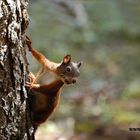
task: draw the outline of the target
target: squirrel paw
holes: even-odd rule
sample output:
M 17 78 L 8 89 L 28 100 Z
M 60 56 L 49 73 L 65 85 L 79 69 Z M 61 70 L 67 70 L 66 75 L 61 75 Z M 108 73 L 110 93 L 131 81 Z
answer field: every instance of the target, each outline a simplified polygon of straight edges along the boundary
M 26 87 L 29 87 L 30 89 L 35 88 L 39 88 L 40 86 L 40 84 L 35 84 L 31 82 L 26 82 Z
M 26 34 L 25 39 L 26 43 L 29 50 L 30 52 L 32 49 L 31 45 L 32 43 L 32 42 L 28 36 Z
M 30 72 L 29 74 L 29 78 L 30 82 L 34 84 L 36 80 L 36 78 L 34 74 Z
M 30 72 L 29 75 L 29 82 L 26 82 L 26 86 L 30 88 L 30 89 L 35 88 L 37 88 L 41 86 L 39 84 L 35 84 L 36 78 L 33 73 Z

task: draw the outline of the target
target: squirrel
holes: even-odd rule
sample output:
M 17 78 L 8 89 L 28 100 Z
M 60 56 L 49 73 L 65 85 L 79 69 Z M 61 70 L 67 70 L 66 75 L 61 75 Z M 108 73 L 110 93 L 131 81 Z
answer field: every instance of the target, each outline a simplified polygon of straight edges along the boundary
M 26 35 L 26 43 L 29 50 L 38 62 L 42 64 L 42 69 L 37 76 L 33 76 L 35 75 L 31 73 L 29 74 L 30 82 L 26 82 L 26 86 L 30 88 L 31 95 L 31 99 L 30 103 L 32 115 L 33 122 L 33 126 L 35 130 L 37 129 L 39 125 L 46 121 L 49 117 L 55 110 L 59 102 L 60 98 L 61 90 L 64 84 L 72 84 L 76 83 L 78 77 L 80 73 L 79 68 L 81 66 L 82 62 L 71 62 L 71 55 L 67 55 L 63 58 L 62 62 L 58 63 L 53 62 L 48 59 L 42 54 L 33 48 L 32 49 L 31 43 L 32 43 L 30 39 Z M 46 69 L 54 73 L 57 77 L 57 79 L 49 84 L 39 85 L 41 84 L 35 84 L 35 82 L 39 76 L 43 73 L 44 73 L 45 68 Z

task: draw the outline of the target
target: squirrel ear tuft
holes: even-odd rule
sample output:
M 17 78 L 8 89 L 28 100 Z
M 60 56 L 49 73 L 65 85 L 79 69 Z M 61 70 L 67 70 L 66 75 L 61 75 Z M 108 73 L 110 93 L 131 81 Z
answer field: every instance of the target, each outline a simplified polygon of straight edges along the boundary
M 63 62 L 65 64 L 66 64 L 70 62 L 71 60 L 71 55 L 66 55 L 65 57 L 64 55 Z
M 77 63 L 78 69 L 83 63 L 83 61 L 81 61 Z

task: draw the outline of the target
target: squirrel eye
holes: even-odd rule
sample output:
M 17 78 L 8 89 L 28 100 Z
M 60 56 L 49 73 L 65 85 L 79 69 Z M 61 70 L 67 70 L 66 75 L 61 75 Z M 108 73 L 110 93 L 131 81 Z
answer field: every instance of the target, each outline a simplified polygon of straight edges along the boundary
M 67 72 L 71 72 L 71 67 L 67 67 L 66 70 Z

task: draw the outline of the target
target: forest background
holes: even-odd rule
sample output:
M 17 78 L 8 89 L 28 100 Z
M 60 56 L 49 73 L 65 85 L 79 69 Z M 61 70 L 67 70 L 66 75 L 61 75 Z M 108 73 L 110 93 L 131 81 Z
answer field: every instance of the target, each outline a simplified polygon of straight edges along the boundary
M 53 61 L 60 62 L 65 54 L 71 54 L 74 62 L 75 61 L 83 60 L 83 65 L 81 68 L 81 74 L 79 80 L 75 85 L 65 86 L 62 94 L 62 98 L 59 106 L 56 112 L 52 116 L 47 123 L 42 125 L 37 132 L 36 136 L 37 140 L 49 139 L 54 140 L 61 138 L 64 140 L 99 140 L 136 139 L 140 138 L 139 131 L 130 131 L 129 128 L 139 128 L 140 124 L 140 54 L 140 0 L 70 0 L 64 1 L 66 0 L 30 0 L 28 10 L 30 18 L 30 23 L 28 33 L 32 39 L 33 43 L 33 47 L 40 51 Z M 30 66 L 30 70 L 36 73 L 40 66 L 32 57 L 29 53 L 27 53 Z M 44 83 L 49 82 L 50 77 L 47 73 L 39 82 Z

